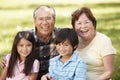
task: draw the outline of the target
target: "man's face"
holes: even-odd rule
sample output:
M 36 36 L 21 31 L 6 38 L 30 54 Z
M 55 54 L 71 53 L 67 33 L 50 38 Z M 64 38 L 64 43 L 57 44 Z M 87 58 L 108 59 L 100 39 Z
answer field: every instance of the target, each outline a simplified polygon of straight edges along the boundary
M 48 8 L 42 8 L 38 9 L 38 10 L 36 14 L 36 18 L 34 18 L 34 22 L 37 29 L 37 31 L 38 35 L 43 36 L 43 37 L 48 36 L 52 33 L 55 23 L 55 19 L 53 18 L 51 10 Z

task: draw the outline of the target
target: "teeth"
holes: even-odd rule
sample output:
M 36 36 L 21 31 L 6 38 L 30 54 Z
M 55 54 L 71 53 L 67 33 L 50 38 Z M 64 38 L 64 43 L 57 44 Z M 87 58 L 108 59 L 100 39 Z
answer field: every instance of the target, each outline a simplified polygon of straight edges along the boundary
M 86 31 L 80 31 L 83 33 L 88 32 Z
M 47 30 L 48 30 L 49 27 L 45 26 L 43 27 L 42 28 L 42 29 Z

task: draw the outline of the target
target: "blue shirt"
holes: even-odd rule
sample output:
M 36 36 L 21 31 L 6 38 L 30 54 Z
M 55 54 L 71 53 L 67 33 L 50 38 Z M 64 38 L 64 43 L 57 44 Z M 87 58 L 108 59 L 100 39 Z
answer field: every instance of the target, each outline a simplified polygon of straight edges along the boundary
M 62 63 L 61 59 L 60 61 L 61 56 L 59 55 L 51 59 L 50 60 L 50 64 L 49 68 L 50 76 L 54 78 L 54 80 L 86 80 L 86 65 L 83 61 L 78 53 L 74 52 L 68 61 L 64 63 Z

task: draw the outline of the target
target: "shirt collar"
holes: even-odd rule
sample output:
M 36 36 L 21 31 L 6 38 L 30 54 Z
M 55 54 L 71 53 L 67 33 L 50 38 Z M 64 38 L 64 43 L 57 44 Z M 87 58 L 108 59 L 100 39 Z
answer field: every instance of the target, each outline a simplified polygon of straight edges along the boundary
M 37 33 L 36 29 L 31 30 L 33 31 L 36 42 L 39 42 L 45 43 L 42 41 L 37 38 Z M 44 42 L 46 43 L 48 43 L 55 39 L 55 32 L 54 29 L 49 40 L 47 41 L 49 42 Z
M 18 58 L 17 60 L 17 64 L 21 65 L 24 64 L 25 61 L 23 61 L 21 62 Z
M 73 52 L 73 53 L 69 60 L 68 59 L 69 63 L 71 61 L 76 61 L 77 57 L 77 56 L 76 52 Z M 61 56 L 62 55 L 58 55 L 57 59 L 55 59 L 60 61 L 61 57 Z

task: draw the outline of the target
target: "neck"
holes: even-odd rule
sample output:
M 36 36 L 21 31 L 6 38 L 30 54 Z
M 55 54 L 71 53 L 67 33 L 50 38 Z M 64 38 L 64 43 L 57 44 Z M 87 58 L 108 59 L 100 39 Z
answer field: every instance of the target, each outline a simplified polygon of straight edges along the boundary
M 61 60 L 63 63 L 67 62 L 70 58 L 72 56 L 63 56 L 62 55 Z
M 44 42 L 46 42 L 50 40 L 50 35 L 42 36 L 38 34 L 37 35 L 38 39 Z
M 24 57 L 19 57 L 20 62 L 25 61 L 26 58 Z
M 89 45 L 94 38 L 96 34 L 96 33 L 90 37 L 88 38 L 90 39 L 86 39 L 79 37 L 79 42 L 78 49 L 80 49 L 84 48 Z

